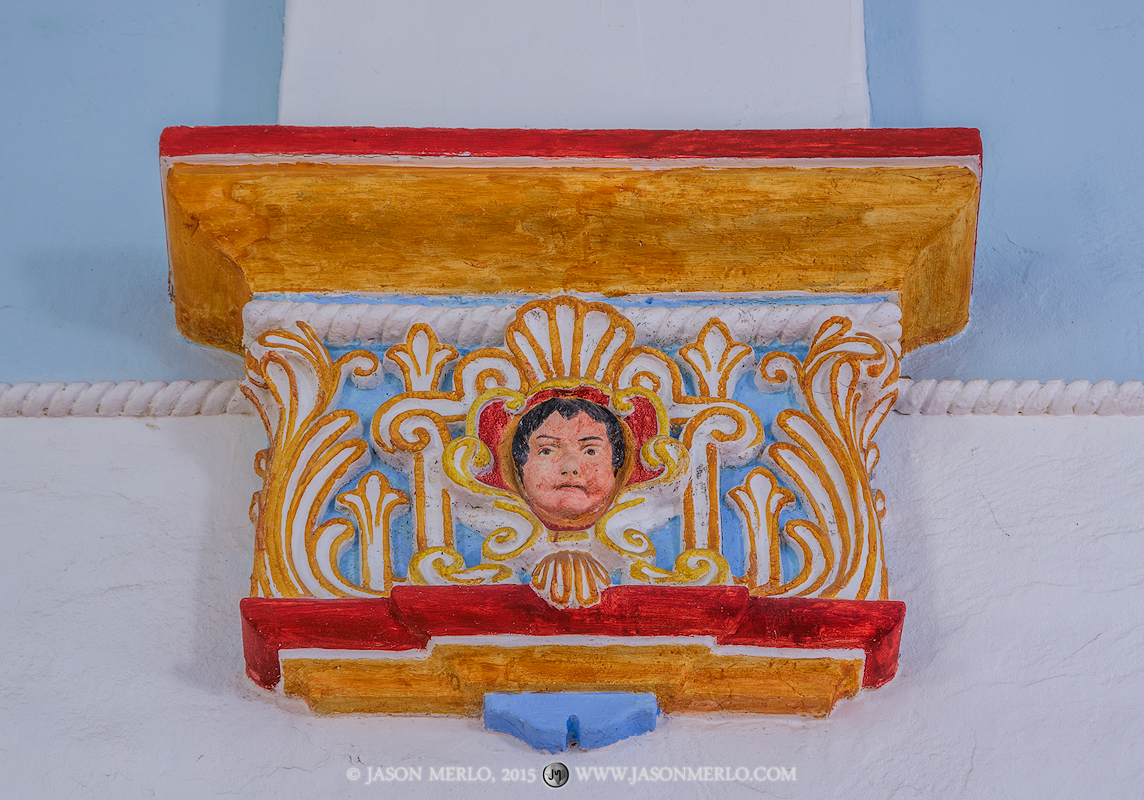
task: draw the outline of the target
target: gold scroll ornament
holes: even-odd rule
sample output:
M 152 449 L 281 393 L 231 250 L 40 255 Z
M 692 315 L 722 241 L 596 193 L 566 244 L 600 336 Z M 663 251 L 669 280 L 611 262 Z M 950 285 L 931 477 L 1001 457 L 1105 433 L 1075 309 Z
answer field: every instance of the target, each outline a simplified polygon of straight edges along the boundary
M 884 494 L 871 488 L 870 477 L 880 455 L 872 437 L 896 401 L 899 370 L 897 351 L 869 334 L 853 332 L 850 320 L 835 316 L 821 325 L 803 362 L 784 352 L 772 352 L 763 359 L 758 378 L 764 389 L 793 388 L 801 408 L 783 410 L 774 423 L 780 440 L 767 447 L 766 457 L 772 466 L 753 469 L 744 484 L 727 493 L 741 517 L 749 540 L 748 570 L 738 581 L 749 586 L 753 594 L 858 599 L 888 599 L 888 586 L 881 535 L 885 506 Z M 795 500 L 795 494 L 780 485 L 775 473 L 788 475 L 814 519 L 793 519 L 780 527 L 780 511 Z M 784 543 L 795 546 L 800 568 L 793 578 L 783 581 L 779 550 Z

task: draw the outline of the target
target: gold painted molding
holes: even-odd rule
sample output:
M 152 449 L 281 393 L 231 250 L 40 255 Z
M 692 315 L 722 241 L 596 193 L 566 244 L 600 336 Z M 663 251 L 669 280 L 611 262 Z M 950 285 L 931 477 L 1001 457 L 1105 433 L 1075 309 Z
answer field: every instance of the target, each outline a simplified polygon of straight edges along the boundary
M 281 658 L 284 689 L 288 695 L 302 697 L 317 713 L 449 714 L 479 716 L 486 692 L 618 691 L 655 693 L 661 709 L 666 713 L 721 711 L 828 716 L 838 700 L 855 696 L 861 685 L 862 659 L 733 655 L 716 654 L 707 645 L 682 643 L 655 645 L 573 645 L 553 644 L 518 646 L 439 644 L 424 658 Z
M 241 352 L 243 305 L 260 293 L 314 292 L 448 294 L 585 292 L 607 295 L 666 292 L 790 292 L 899 294 L 903 311 L 903 346 L 907 350 L 954 335 L 967 324 L 980 184 L 977 173 L 965 166 L 694 166 L 653 170 L 606 166 L 462 166 L 457 167 L 320 163 L 236 164 L 171 163 L 164 181 L 173 296 L 179 330 L 195 341 Z

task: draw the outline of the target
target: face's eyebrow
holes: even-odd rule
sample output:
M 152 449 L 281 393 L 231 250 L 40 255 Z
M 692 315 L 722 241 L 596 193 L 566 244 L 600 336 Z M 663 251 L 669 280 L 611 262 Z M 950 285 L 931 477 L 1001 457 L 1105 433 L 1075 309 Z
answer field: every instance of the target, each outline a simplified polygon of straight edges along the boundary
M 597 441 L 601 442 L 604 441 L 603 437 L 597 436 L 587 436 L 579 439 L 578 441 L 581 442 Z
M 555 442 L 560 442 L 564 440 L 559 437 L 540 433 L 536 433 L 533 438 L 538 439 L 547 439 L 551 440 Z

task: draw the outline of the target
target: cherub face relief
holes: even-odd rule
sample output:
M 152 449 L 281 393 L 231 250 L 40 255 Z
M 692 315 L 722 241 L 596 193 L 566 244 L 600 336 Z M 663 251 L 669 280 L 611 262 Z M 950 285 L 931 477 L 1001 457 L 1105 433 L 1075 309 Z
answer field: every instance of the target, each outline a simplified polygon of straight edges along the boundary
M 558 528 L 587 527 L 599 519 L 607 509 L 616 484 L 612 447 L 606 426 L 582 412 L 567 420 L 559 413 L 553 413 L 528 437 L 528 458 L 521 467 L 521 477 L 524 499 L 545 525 Z

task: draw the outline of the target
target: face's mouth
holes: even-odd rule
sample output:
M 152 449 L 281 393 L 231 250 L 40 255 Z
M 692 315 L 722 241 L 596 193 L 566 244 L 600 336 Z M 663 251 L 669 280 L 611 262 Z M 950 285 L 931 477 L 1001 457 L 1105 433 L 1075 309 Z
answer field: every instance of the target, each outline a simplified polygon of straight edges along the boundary
M 564 489 L 574 489 L 582 491 L 584 494 L 588 494 L 587 486 L 575 483 L 564 483 L 556 486 L 555 489 L 559 490 Z

